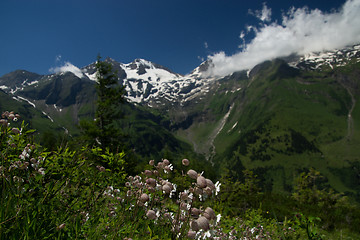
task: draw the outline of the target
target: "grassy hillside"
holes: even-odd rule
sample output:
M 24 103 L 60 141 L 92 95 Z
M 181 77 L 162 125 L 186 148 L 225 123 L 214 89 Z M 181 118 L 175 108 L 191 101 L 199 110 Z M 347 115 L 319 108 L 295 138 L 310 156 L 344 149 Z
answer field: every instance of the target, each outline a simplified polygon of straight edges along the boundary
M 240 72 L 225 78 L 212 86 L 208 94 L 188 105 L 183 106 L 182 114 L 187 116 L 175 131 L 177 135 L 193 144 L 196 151 L 204 154 L 215 163 L 220 175 L 226 168 L 236 178 L 241 178 L 243 168 L 252 169 L 260 176 L 263 186 L 266 190 L 278 192 L 287 192 L 291 190 L 295 176 L 306 169 L 314 168 L 320 171 L 326 178 L 331 187 L 341 192 L 346 192 L 351 195 L 357 195 L 359 183 L 359 133 L 359 114 L 360 106 L 356 103 L 360 95 L 358 91 L 360 70 L 359 63 L 333 69 L 325 68 L 318 71 L 302 71 L 290 67 L 282 60 L 266 61 L 254 68 L 247 77 L 245 72 Z M 179 111 L 175 111 L 174 116 L 180 116 Z

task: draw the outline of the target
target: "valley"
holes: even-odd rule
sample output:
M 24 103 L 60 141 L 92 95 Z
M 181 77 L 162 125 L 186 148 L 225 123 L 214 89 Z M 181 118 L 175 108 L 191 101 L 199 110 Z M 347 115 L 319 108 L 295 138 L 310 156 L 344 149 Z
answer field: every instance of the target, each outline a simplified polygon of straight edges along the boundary
M 295 176 L 304 169 L 315 168 L 321 172 L 335 190 L 359 198 L 359 175 L 360 153 L 357 146 L 360 142 L 360 131 L 359 127 L 360 107 L 357 103 L 360 95 L 360 56 L 359 45 L 325 53 L 316 53 L 288 61 L 286 58 L 267 61 L 256 66 L 251 70 L 236 72 L 224 77 L 202 77 L 211 66 L 211 62 L 205 62 L 189 74 L 184 76 L 173 72 L 165 67 L 142 59 L 137 59 L 128 64 L 119 63 L 109 57 L 105 61 L 111 63 L 118 76 L 119 84 L 125 86 L 127 102 L 124 106 L 125 119 L 120 123 L 128 137 L 128 144 L 145 159 L 149 158 L 160 158 L 167 152 L 197 156 L 211 162 L 219 177 L 226 168 L 234 178 L 241 178 L 242 169 L 251 169 L 259 176 L 263 187 L 269 191 L 282 192 L 289 192 Z M 1 95 L 1 111 L 12 109 L 18 111 L 30 125 L 38 130 L 38 134 L 55 132 L 75 137 L 79 134 L 78 124 L 80 119 L 93 119 L 94 111 L 96 74 L 94 63 L 72 72 L 63 72 L 43 76 L 23 70 L 16 71 L 0 77 Z

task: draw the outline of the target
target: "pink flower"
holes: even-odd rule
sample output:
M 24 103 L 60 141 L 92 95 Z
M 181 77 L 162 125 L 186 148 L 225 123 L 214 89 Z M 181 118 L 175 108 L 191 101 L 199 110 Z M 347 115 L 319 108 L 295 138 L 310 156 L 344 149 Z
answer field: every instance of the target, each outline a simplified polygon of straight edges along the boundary
M 148 201 L 149 201 L 149 196 L 145 193 L 143 193 L 140 197 L 140 201 L 144 203 Z
M 205 231 L 209 230 L 210 226 L 209 224 L 209 220 L 205 217 L 201 216 L 203 217 L 201 217 L 195 221 L 197 222 L 199 228 L 204 230 Z
M 198 176 L 197 179 L 197 185 L 201 188 L 205 188 L 207 186 L 206 179 L 202 176 Z
M 196 233 L 195 231 L 189 230 L 187 234 L 187 237 L 191 239 L 195 239 Z
M 148 212 L 146 214 L 147 217 L 152 220 L 156 219 L 156 215 L 155 211 L 151 210 L 148 210 Z
M 188 159 L 184 159 L 183 158 L 182 163 L 184 166 L 188 166 L 189 164 L 189 160 Z
M 193 179 L 197 179 L 198 175 L 197 172 L 191 169 L 187 172 L 187 174 L 188 176 Z

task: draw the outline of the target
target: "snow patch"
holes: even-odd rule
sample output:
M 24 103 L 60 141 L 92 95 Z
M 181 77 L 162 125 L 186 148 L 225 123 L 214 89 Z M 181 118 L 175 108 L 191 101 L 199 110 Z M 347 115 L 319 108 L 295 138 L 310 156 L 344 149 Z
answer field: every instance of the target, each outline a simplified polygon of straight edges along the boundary
M 18 99 L 25 101 L 31 105 L 35 108 L 36 108 L 36 105 L 32 102 L 27 99 L 20 96 L 17 96 Z
M 46 113 L 43 111 L 42 112 L 43 114 L 50 119 L 51 122 L 54 122 L 52 118 Z

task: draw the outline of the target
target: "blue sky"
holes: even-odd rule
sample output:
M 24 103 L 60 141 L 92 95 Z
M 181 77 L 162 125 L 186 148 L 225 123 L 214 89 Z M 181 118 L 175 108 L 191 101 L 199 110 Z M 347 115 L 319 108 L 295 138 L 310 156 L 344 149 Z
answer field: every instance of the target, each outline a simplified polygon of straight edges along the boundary
M 283 20 L 282 14 L 295 18 L 294 11 L 302 9 L 298 14 L 302 20 L 316 16 L 314 9 L 319 9 L 320 15 L 327 16 L 340 12 L 346 1 L 328 0 L 276 0 L 272 1 L 208 0 L 98 0 L 0 0 L 0 76 L 18 69 L 23 69 L 41 74 L 49 74 L 50 70 L 61 66 L 68 62 L 78 67 L 83 67 L 95 61 L 99 52 L 104 58 L 108 56 L 120 62 L 128 63 L 137 58 L 143 58 L 165 66 L 176 72 L 183 74 L 188 73 L 209 57 L 220 64 L 219 71 L 225 75 L 229 69 L 224 70 L 224 65 L 237 65 L 231 61 L 239 57 L 239 51 L 250 51 L 257 47 L 256 43 L 264 33 L 268 26 L 283 26 Z M 270 39 L 273 32 L 270 31 L 269 41 L 262 45 L 272 44 L 276 41 Z M 347 0 L 353 3 L 356 7 L 360 5 L 359 0 Z M 351 43 L 358 40 L 356 31 L 354 39 Z M 309 8 L 304 11 L 304 5 Z M 288 12 L 294 6 L 292 13 Z M 348 13 L 344 11 L 343 15 Z

